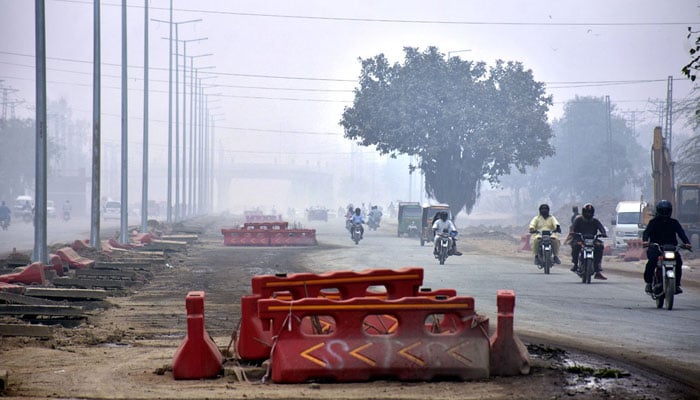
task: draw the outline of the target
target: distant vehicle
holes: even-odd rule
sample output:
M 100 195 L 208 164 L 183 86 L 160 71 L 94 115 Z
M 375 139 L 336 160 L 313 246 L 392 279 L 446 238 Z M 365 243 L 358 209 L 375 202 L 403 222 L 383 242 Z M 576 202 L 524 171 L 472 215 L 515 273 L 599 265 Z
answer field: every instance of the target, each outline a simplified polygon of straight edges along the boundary
M 398 202 L 398 219 L 397 236 L 400 237 L 404 235 L 411 237 L 419 236 L 418 235 L 421 223 L 422 206 L 417 202 Z
M 433 242 L 434 238 L 432 230 L 432 226 L 436 216 L 438 212 L 446 211 L 448 214 L 448 219 L 452 220 L 452 216 L 450 206 L 445 204 L 434 204 L 436 205 L 424 206 L 422 210 L 421 223 L 421 230 L 420 245 L 424 246 L 425 242 Z
M 308 209 L 307 210 L 307 220 L 310 221 L 318 220 L 323 221 L 328 221 L 328 211 L 326 208 L 320 207 L 312 207 Z
M 117 201 L 107 201 L 103 208 L 103 217 L 105 220 L 110 219 L 121 219 L 121 203 Z
M 56 216 L 56 211 L 54 201 L 50 200 L 47 200 L 47 208 L 46 206 L 47 216 L 49 218 L 55 218 Z
M 30 209 L 33 208 L 34 204 L 33 199 L 31 196 L 23 195 L 19 195 L 15 200 L 14 205 L 12 211 L 18 215 L 21 215 L 27 203 L 29 203 Z
M 634 201 L 620 201 L 616 207 L 616 215 L 611 221 L 612 225 L 615 226 L 614 233 L 614 246 L 617 248 L 627 248 L 626 240 L 640 238 L 643 230 L 643 211 L 646 206 L 646 202 Z

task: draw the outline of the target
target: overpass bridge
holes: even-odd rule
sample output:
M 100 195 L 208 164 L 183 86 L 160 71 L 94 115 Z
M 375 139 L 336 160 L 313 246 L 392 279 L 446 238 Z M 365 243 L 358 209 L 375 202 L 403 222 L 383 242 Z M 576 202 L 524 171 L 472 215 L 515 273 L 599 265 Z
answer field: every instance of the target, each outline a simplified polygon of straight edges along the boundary
M 272 193 L 269 203 L 286 204 L 297 204 L 306 206 L 317 205 L 333 205 L 334 175 L 323 170 L 321 166 L 313 165 L 254 163 L 234 163 L 228 164 L 222 163 L 214 173 L 215 192 L 218 208 L 225 208 L 238 198 L 247 198 L 250 192 L 271 190 L 275 180 L 286 189 L 283 193 Z

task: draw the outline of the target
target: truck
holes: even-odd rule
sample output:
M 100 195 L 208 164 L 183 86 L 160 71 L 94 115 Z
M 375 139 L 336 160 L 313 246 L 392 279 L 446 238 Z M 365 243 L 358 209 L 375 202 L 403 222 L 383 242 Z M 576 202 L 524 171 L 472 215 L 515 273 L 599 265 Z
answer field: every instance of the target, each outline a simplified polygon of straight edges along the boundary
M 662 134 L 662 128 L 657 126 L 654 130 L 651 156 L 654 193 L 654 203 L 647 206 L 644 215 L 645 223 L 654 216 L 655 204 L 664 199 L 670 201 L 673 206 L 673 216 L 680 222 L 695 248 L 700 240 L 700 183 L 690 182 L 683 182 L 674 187 L 674 163 L 671 159 L 669 150 L 666 143 L 666 139 Z
M 644 227 L 644 211 L 648 205 L 642 201 L 621 201 L 616 205 L 615 215 L 611 221 L 614 227 L 613 234 L 613 247 L 623 249 L 627 247 L 626 240 L 640 238 Z

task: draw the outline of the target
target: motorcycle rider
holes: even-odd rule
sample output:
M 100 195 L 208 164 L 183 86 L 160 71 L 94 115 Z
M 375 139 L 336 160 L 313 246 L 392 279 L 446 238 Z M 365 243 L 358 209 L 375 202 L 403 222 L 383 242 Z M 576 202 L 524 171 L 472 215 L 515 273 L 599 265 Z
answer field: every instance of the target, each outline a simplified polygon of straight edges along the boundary
M 677 238 L 678 236 L 683 243 L 682 247 L 691 250 L 690 242 L 684 230 L 678 220 L 671 218 L 672 210 L 672 204 L 666 200 L 661 200 L 656 206 L 656 215 L 649 222 L 642 235 L 643 246 L 647 247 L 650 242 L 656 243 L 663 247 L 663 245 L 678 245 Z M 651 293 L 652 289 L 651 284 L 655 266 L 656 268 L 658 258 L 661 254 L 659 248 L 650 245 L 647 249 L 647 261 L 644 272 L 645 290 L 646 293 Z M 675 294 L 681 294 L 682 259 L 680 253 L 676 251 L 675 256 L 676 263 L 675 267 L 676 283 Z
M 533 234 L 531 247 L 535 258 L 535 265 L 540 265 L 539 254 L 539 248 L 541 240 L 541 234 L 535 234 L 539 231 L 548 230 L 552 232 L 551 236 L 553 257 L 554 264 L 562 264 L 558 256 L 560 244 L 558 237 L 555 233 L 561 233 L 561 228 L 559 222 L 554 216 L 550 214 L 550 208 L 548 204 L 541 204 L 539 207 L 539 214 L 532 219 L 529 225 L 529 232 Z
M 581 211 L 581 215 L 575 219 L 571 229 L 572 234 L 593 235 L 600 232 L 600 237 L 608 237 L 604 226 L 598 219 L 594 217 L 595 213 L 595 209 L 592 204 L 588 203 L 583 206 Z M 603 242 L 596 239 L 594 249 L 594 257 L 595 279 L 608 280 L 602 273 Z M 574 265 L 571 269 L 572 272 L 578 272 L 578 257 L 581 247 L 575 236 L 572 241 L 572 258 Z
M 65 219 L 69 219 L 70 217 L 70 213 L 72 210 L 72 206 L 70 202 L 70 200 L 65 200 L 65 201 L 62 207 L 64 218 Z
M 10 209 L 6 205 L 5 201 L 2 201 L 0 205 L 0 221 L 5 221 L 6 219 L 8 226 L 11 220 L 11 213 Z
M 358 207 L 359 208 L 356 208 L 354 213 L 349 220 L 349 221 L 351 228 L 355 224 L 359 224 L 361 236 L 360 238 L 363 239 L 364 227 L 361 225 L 366 223 L 361 213 L 362 210 Z M 350 234 L 352 239 L 352 233 L 353 235 L 352 229 L 349 230 L 351 230 Z
M 463 254 L 456 249 L 456 239 L 457 231 L 456 227 L 452 221 L 448 219 L 448 214 L 446 211 L 442 211 L 436 214 L 436 218 L 432 226 L 434 237 L 434 254 L 437 255 L 437 245 L 439 236 L 446 228 L 451 235 L 452 239 L 452 254 L 458 256 Z
M 377 208 L 379 207 L 375 205 L 373 206 L 372 206 L 368 216 L 369 220 L 375 222 L 377 226 L 379 226 L 383 213 Z

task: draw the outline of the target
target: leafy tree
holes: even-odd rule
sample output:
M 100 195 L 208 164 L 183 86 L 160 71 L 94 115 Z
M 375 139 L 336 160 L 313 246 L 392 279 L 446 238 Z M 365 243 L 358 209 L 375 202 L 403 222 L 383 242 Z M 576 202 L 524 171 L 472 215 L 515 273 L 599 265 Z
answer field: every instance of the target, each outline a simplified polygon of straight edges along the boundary
M 674 150 L 676 162 L 675 168 L 676 182 L 681 183 L 695 183 L 700 182 L 700 134 L 696 133 L 685 140 Z
M 555 204 L 570 202 L 591 201 L 598 199 L 620 199 L 623 195 L 623 189 L 628 183 L 641 188 L 650 171 L 642 167 L 649 165 L 648 156 L 649 152 L 639 145 L 632 129 L 628 127 L 624 118 L 614 114 L 615 106 L 611 107 L 610 116 L 604 98 L 592 97 L 577 97 L 565 105 L 563 117 L 552 124 L 555 137 L 552 142 L 556 149 L 555 156 L 542 162 L 541 167 L 529 174 L 530 191 L 544 198 L 548 198 Z M 608 120 L 610 124 L 610 135 L 608 135 Z
M 468 214 L 478 198 L 482 181 L 496 184 L 501 176 L 510 173 L 512 167 L 523 172 L 527 166 L 536 166 L 541 158 L 554 154 L 549 142 L 551 131 L 545 115 L 552 102 L 551 97 L 545 95 L 544 84 L 535 81 L 530 70 L 525 70 L 521 63 L 497 61 L 491 68 L 482 62 L 465 61 L 455 57 L 448 60 L 433 46 L 420 53 L 416 48 L 405 47 L 404 64 L 390 64 L 383 54 L 361 61 L 362 69 L 353 105 L 345 109 L 340 124 L 345 129 L 345 138 L 359 140 L 360 145 L 373 146 L 382 154 L 388 154 L 394 158 L 399 154 L 417 155 L 421 158 L 418 167 L 424 172 L 426 193 L 439 201 L 450 204 L 455 214 L 465 208 Z
M 26 190 L 33 189 L 34 176 L 35 144 L 35 134 L 34 121 L 29 119 L 11 119 L 0 123 L 0 182 L 4 182 L 0 186 L 0 197 L 8 203 L 18 195 L 24 194 Z

